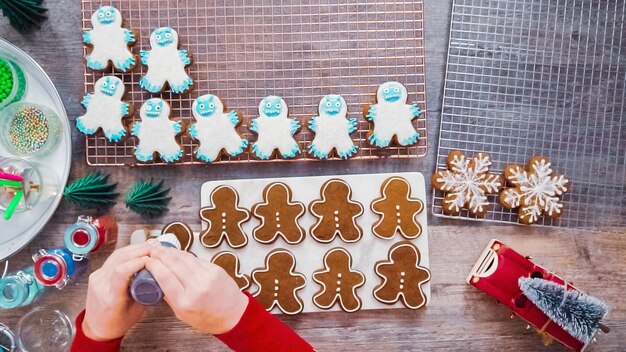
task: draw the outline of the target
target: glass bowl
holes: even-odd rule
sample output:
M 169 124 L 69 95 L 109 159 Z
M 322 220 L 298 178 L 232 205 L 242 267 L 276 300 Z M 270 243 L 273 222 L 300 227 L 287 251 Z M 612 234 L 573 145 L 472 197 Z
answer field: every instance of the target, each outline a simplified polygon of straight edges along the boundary
M 12 81 L 12 88 L 8 95 L 0 102 L 0 110 L 12 103 L 21 100 L 25 94 L 27 85 L 26 81 L 26 77 L 22 69 L 14 62 L 0 56 L 0 66 L 6 66 L 10 72 L 10 77 Z M 0 85 L 2 82 L 3 77 L 0 77 Z
M 0 141 L 6 150 L 13 155 L 22 157 L 47 156 L 57 148 L 62 136 L 62 132 L 60 120 L 56 113 L 49 108 L 43 105 L 26 102 L 18 102 L 10 105 L 0 112 Z

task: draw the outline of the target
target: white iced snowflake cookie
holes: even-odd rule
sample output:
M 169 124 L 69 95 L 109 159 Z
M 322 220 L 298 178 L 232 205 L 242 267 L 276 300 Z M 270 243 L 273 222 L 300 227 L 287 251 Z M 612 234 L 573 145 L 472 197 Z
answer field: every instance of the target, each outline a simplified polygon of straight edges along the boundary
M 77 129 L 81 132 L 87 135 L 94 135 L 100 128 L 110 142 L 118 142 L 127 135 L 127 128 L 123 123 L 123 119 L 133 115 L 133 106 L 122 101 L 125 91 L 124 83 L 118 78 L 113 76 L 104 76 L 97 81 L 94 86 L 94 93 L 85 95 L 81 103 L 87 110 L 85 114 L 77 118 L 76 123 Z
M 236 128 L 240 123 L 240 119 L 236 112 L 232 111 L 225 113 L 223 105 L 219 98 L 214 95 L 208 94 L 199 97 L 195 100 L 192 106 L 192 112 L 196 122 L 190 126 L 189 131 L 190 136 L 200 142 L 194 153 L 200 159 L 206 162 L 212 162 L 219 158 L 221 153 L 225 152 L 232 157 L 241 154 L 248 145 L 248 141 L 237 132 Z
M 154 30 L 150 37 L 151 50 L 140 50 L 141 62 L 148 67 L 147 73 L 140 81 L 140 86 L 153 94 L 163 91 L 167 84 L 173 93 L 182 93 L 192 87 L 193 81 L 185 71 L 185 67 L 191 64 L 191 58 L 186 50 L 178 50 L 179 45 L 177 32 L 173 29 L 169 27 L 162 27 Z
M 442 206 L 444 214 L 454 215 L 459 214 L 461 209 L 465 208 L 474 215 L 482 217 L 486 215 L 488 211 L 488 194 L 495 194 L 500 191 L 504 183 L 501 175 L 488 173 L 491 162 L 489 156 L 485 153 L 479 153 L 472 159 L 466 158 L 461 151 L 456 150 L 449 153 L 447 160 L 447 169 L 437 171 L 431 178 L 431 182 L 434 188 L 439 190 L 445 192 Z
M 415 144 L 419 140 L 420 135 L 415 129 L 412 123 L 413 119 L 420 115 L 420 110 L 418 106 L 414 104 L 410 105 L 406 104 L 408 96 L 406 88 L 401 84 L 397 82 L 386 82 L 380 86 L 377 92 L 377 103 L 370 106 L 365 117 L 374 125 L 368 135 L 369 144 L 379 147 L 388 147 L 392 142 L 395 139 L 399 145 L 404 146 Z
M 179 160 L 183 155 L 182 149 L 176 138 L 182 131 L 182 122 L 170 119 L 170 107 L 168 103 L 159 98 L 152 98 L 145 102 L 140 109 L 141 122 L 136 122 L 132 125 L 131 134 L 139 140 L 134 152 L 135 156 L 139 161 L 144 162 L 153 161 L 155 153 L 159 153 L 160 159 L 166 162 L 173 162 Z
M 339 95 L 326 95 L 321 100 L 319 104 L 319 116 L 313 117 L 309 122 L 309 129 L 316 134 L 308 149 L 309 154 L 321 159 L 328 158 L 333 151 L 336 151 L 337 155 L 343 159 L 347 159 L 355 153 L 357 149 L 349 135 L 356 130 L 356 118 L 346 119 L 347 111 L 347 105 L 344 99 Z
M 519 219 L 522 223 L 529 224 L 536 223 L 541 215 L 546 215 L 552 218 L 558 218 L 562 213 L 563 204 L 560 201 L 559 197 L 570 189 L 570 182 L 564 176 L 553 174 L 553 172 L 547 158 L 542 156 L 534 156 L 529 161 L 525 169 L 515 164 L 509 165 L 505 168 L 504 173 L 505 180 L 513 187 L 505 188 L 500 195 L 500 203 L 508 209 L 519 208 L 518 215 Z
M 83 42 L 92 50 L 85 57 L 87 67 L 96 70 L 104 70 L 109 67 L 110 62 L 118 70 L 124 72 L 130 72 L 135 66 L 136 62 L 136 58 L 132 53 L 130 47 L 134 45 L 136 41 L 135 35 L 133 31 L 122 27 L 123 21 L 121 14 L 115 7 L 109 6 L 101 6 L 93 14 L 91 18 L 93 29 L 88 31 L 83 34 Z
M 300 128 L 299 122 L 295 119 L 288 118 L 288 108 L 285 102 L 282 98 L 275 96 L 268 96 L 263 99 L 259 105 L 259 112 L 260 116 L 252 120 L 250 130 L 254 132 L 258 135 L 257 141 L 252 144 L 252 151 L 259 159 L 270 159 L 276 151 L 284 158 L 293 158 L 296 154 L 300 152 L 299 146 L 293 136 Z

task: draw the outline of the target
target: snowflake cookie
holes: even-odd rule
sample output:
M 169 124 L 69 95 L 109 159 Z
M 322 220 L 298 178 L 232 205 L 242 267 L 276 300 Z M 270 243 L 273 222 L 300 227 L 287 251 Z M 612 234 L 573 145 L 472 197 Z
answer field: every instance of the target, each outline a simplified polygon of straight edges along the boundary
M 434 188 L 444 192 L 445 196 L 443 200 L 443 212 L 450 215 L 456 215 L 464 208 L 468 209 L 471 214 L 482 217 L 486 216 L 488 209 L 488 205 L 487 194 L 499 193 L 503 185 L 503 181 L 501 175 L 488 173 L 491 162 L 489 156 L 484 153 L 479 153 L 472 159 L 466 158 L 461 151 L 456 150 L 449 153 L 447 160 L 448 169 L 438 171 L 432 176 L 431 181 Z
M 162 161 L 170 163 L 179 160 L 183 155 L 182 149 L 176 138 L 182 131 L 182 125 L 181 121 L 170 119 L 170 107 L 168 103 L 159 98 L 152 98 L 145 102 L 140 109 L 141 122 L 136 122 L 132 125 L 131 134 L 139 140 L 134 152 L 135 156 L 139 161 L 144 162 L 153 161 L 155 153 L 158 153 Z
M 319 116 L 313 117 L 309 122 L 309 129 L 316 134 L 308 149 L 309 154 L 317 158 L 322 159 L 329 158 L 334 150 L 340 158 L 346 159 L 356 153 L 357 148 L 349 135 L 356 130 L 356 118 L 346 119 L 347 109 L 347 105 L 343 97 L 339 95 L 326 95 L 321 100 L 319 104 Z
M 191 64 L 191 57 L 186 50 L 179 50 L 178 34 L 175 30 L 169 27 L 162 27 L 154 30 L 150 37 L 151 50 L 140 50 L 141 62 L 148 67 L 147 73 L 140 81 L 140 86 L 150 92 L 155 93 L 161 92 L 166 89 L 167 84 L 173 93 L 182 93 L 192 87 L 193 81 L 185 71 L 185 67 Z
M 386 82 L 380 86 L 377 92 L 377 103 L 370 106 L 366 113 L 366 118 L 374 125 L 368 135 L 368 140 L 370 144 L 381 148 L 389 146 L 394 139 L 399 145 L 404 146 L 412 145 L 418 142 L 420 135 L 412 124 L 412 120 L 421 114 L 419 107 L 415 104 L 410 105 L 406 104 L 408 96 L 407 90 L 401 83 L 395 82 Z
M 300 152 L 299 146 L 293 136 L 300 129 L 300 125 L 297 119 L 292 119 L 288 118 L 288 108 L 284 100 L 277 96 L 268 96 L 263 99 L 259 105 L 259 112 L 260 116 L 252 120 L 250 130 L 256 133 L 258 137 L 257 141 L 252 144 L 252 151 L 259 159 L 270 159 L 276 153 L 280 154 L 283 158 L 293 158 L 296 154 Z
M 237 132 L 236 127 L 240 124 L 241 120 L 237 113 L 233 111 L 225 113 L 223 105 L 219 98 L 214 95 L 209 94 L 198 97 L 192 105 L 193 116 L 197 122 L 191 125 L 189 129 L 189 133 L 192 138 L 198 140 L 201 144 L 195 149 L 194 153 L 198 158 L 206 162 L 212 162 L 219 159 L 220 155 L 224 152 L 230 156 L 235 156 L 241 154 L 248 145 L 248 141 Z
M 100 6 L 93 14 L 91 18 L 93 29 L 85 32 L 83 35 L 83 42 L 92 50 L 85 56 L 86 66 L 94 70 L 106 70 L 112 62 L 115 69 L 124 72 L 132 71 L 136 64 L 136 57 L 132 53 L 130 47 L 134 45 L 136 41 L 135 33 L 131 30 L 123 28 L 123 20 L 121 14 L 115 7 L 109 6 Z
M 553 172 L 547 158 L 542 156 L 534 156 L 529 161 L 525 169 L 517 165 L 509 165 L 505 168 L 504 175 L 505 179 L 512 187 L 504 189 L 500 196 L 500 201 L 503 206 L 509 209 L 519 208 L 518 215 L 519 219 L 522 223 L 529 224 L 537 222 L 540 216 L 544 214 L 552 218 L 558 218 L 562 213 L 563 204 L 559 202 L 559 196 L 568 191 L 570 187 L 570 182 L 561 175 L 553 174 Z
M 124 118 L 132 116 L 134 111 L 133 106 L 127 103 L 122 101 L 125 91 L 124 83 L 118 78 L 113 76 L 104 76 L 95 83 L 93 94 L 86 94 L 81 103 L 87 110 L 85 114 L 77 118 L 76 123 L 77 129 L 81 132 L 87 135 L 94 135 L 100 128 L 110 142 L 118 142 L 127 135 L 127 128 L 123 123 Z

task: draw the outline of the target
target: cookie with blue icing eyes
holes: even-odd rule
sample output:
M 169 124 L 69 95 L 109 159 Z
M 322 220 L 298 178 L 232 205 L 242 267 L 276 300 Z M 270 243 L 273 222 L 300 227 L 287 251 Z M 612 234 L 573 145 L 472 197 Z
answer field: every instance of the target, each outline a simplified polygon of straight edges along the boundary
M 295 119 L 288 118 L 288 108 L 284 100 L 277 96 L 267 96 L 259 103 L 259 117 L 252 119 L 251 123 L 250 130 L 258 135 L 257 141 L 252 144 L 252 151 L 257 158 L 264 159 L 269 159 L 275 156 L 279 156 L 285 158 L 294 158 L 300 151 L 299 145 L 293 136 L 300 130 L 300 123 Z
M 173 93 L 182 93 L 190 89 L 193 84 L 193 81 L 184 68 L 191 64 L 191 56 L 187 50 L 179 50 L 179 40 L 177 32 L 173 29 L 169 27 L 162 27 L 154 30 L 150 37 L 151 50 L 140 50 L 142 64 L 148 67 L 146 74 L 140 81 L 140 86 L 148 91 L 152 93 L 158 93 L 164 91 L 168 86 Z
M 343 97 L 339 95 L 326 95 L 321 100 L 319 104 L 319 116 L 314 117 L 309 120 L 308 125 L 309 129 L 316 134 L 308 149 L 308 153 L 319 159 L 329 158 L 335 153 L 344 160 L 356 153 L 357 147 L 351 139 L 350 134 L 356 130 L 356 118 L 346 119 L 347 111 L 347 105 Z
M 420 136 L 411 122 L 421 114 L 419 107 L 415 104 L 407 104 L 408 93 L 406 89 L 401 83 L 395 82 L 386 82 L 380 86 L 377 92 L 377 104 L 371 104 L 364 114 L 371 124 L 371 128 L 368 134 L 368 141 L 371 145 L 382 148 L 392 145 L 392 143 L 402 146 L 409 146 L 418 143 Z
M 128 131 L 127 127 L 124 123 L 124 119 L 133 115 L 134 110 L 132 105 L 122 100 L 125 93 L 125 85 L 119 78 L 112 76 L 105 76 L 96 81 L 94 88 L 94 93 L 85 95 L 81 103 L 87 110 L 85 114 L 77 118 L 76 123 L 77 129 L 81 132 L 87 135 L 93 135 L 100 129 L 110 142 L 118 142 L 127 136 Z
M 133 54 L 131 48 L 135 45 L 137 36 L 135 32 L 123 26 L 123 19 L 119 10 L 112 6 L 101 6 L 92 14 L 91 21 L 93 29 L 86 31 L 83 35 L 83 42 L 89 49 L 85 58 L 86 66 L 94 70 L 106 70 L 112 65 L 117 70 L 123 72 L 129 72 L 133 70 L 137 62 L 137 56 Z
M 153 98 L 146 101 L 142 106 L 140 110 L 141 121 L 133 124 L 131 130 L 131 134 L 137 138 L 138 142 L 134 152 L 136 159 L 142 162 L 147 162 L 154 161 L 155 154 L 158 155 L 162 161 L 169 163 L 177 161 L 182 157 L 183 153 L 182 148 L 177 139 L 177 138 L 183 131 L 183 126 L 181 121 L 170 118 L 170 107 L 168 103 L 159 98 Z

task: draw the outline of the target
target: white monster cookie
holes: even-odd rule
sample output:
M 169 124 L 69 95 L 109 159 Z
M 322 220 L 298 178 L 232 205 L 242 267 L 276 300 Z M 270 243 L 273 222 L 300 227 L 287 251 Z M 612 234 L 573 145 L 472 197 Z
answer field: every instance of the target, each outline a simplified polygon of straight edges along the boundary
M 106 76 L 99 79 L 95 84 L 93 94 L 86 94 L 82 100 L 82 104 L 87 110 L 85 115 L 78 117 L 76 123 L 78 130 L 87 135 L 94 135 L 100 128 L 110 142 L 118 142 L 127 135 L 127 128 L 123 123 L 123 119 L 133 115 L 133 106 L 122 101 L 125 91 L 124 83 L 118 78 L 113 76 Z
M 277 96 L 268 96 L 262 100 L 259 106 L 259 112 L 260 116 L 252 120 L 250 130 L 258 134 L 258 139 L 252 146 L 253 153 L 260 159 L 269 159 L 274 155 L 276 151 L 284 158 L 293 158 L 300 150 L 298 144 L 293 136 L 300 128 L 299 122 L 295 119 L 288 118 L 288 108 L 284 100 Z
M 208 94 L 199 97 L 194 102 L 192 106 L 193 116 L 197 122 L 191 125 L 189 129 L 190 136 L 200 142 L 194 153 L 200 159 L 206 162 L 213 162 L 224 152 L 231 156 L 235 156 L 241 154 L 248 145 L 248 141 L 237 132 L 236 127 L 240 124 L 241 120 L 234 110 L 226 113 L 225 114 L 223 105 L 219 98 L 214 95 Z
M 159 154 L 161 159 L 165 162 L 173 162 L 179 160 L 183 155 L 182 149 L 176 138 L 182 131 L 182 125 L 180 121 L 170 119 L 170 107 L 165 101 L 159 98 L 152 98 L 142 105 L 140 112 L 141 122 L 135 122 L 132 126 L 131 133 L 138 138 L 139 142 L 135 149 L 135 156 L 139 161 L 144 162 L 153 161 L 155 152 Z
M 111 6 L 101 6 L 93 14 L 91 18 L 93 29 L 88 31 L 83 34 L 83 41 L 91 50 L 85 57 L 87 67 L 96 70 L 106 70 L 111 62 L 117 70 L 124 72 L 129 72 L 136 66 L 136 58 L 132 53 L 130 47 L 134 45 L 136 41 L 134 32 L 123 27 L 123 20 L 119 11 L 115 8 Z
M 415 129 L 412 123 L 413 119 L 420 115 L 420 109 L 416 104 L 410 105 L 406 104 L 408 96 L 406 88 L 401 84 L 397 82 L 386 82 L 380 86 L 377 92 L 377 104 L 371 104 L 365 117 L 374 125 L 368 135 L 369 144 L 379 147 L 388 147 L 392 142 L 395 139 L 399 145 L 406 146 L 415 144 L 419 140 L 420 135 Z
M 141 62 L 149 68 L 145 76 L 141 78 L 140 83 L 141 87 L 152 93 L 157 93 L 163 91 L 168 84 L 173 93 L 182 93 L 192 87 L 193 81 L 185 71 L 185 67 L 191 64 L 191 60 L 190 56 L 186 50 L 178 50 L 179 44 L 177 31 L 169 27 L 162 27 L 154 30 L 150 37 L 151 50 L 140 50 Z
M 349 135 L 356 130 L 356 118 L 346 119 L 347 109 L 347 105 L 344 99 L 339 95 L 326 95 L 321 100 L 319 104 L 319 116 L 313 117 L 309 122 L 309 129 L 316 134 L 308 149 L 309 153 L 317 158 L 324 159 L 329 157 L 333 151 L 336 151 L 337 155 L 343 159 L 347 159 L 355 153 L 357 149 Z

